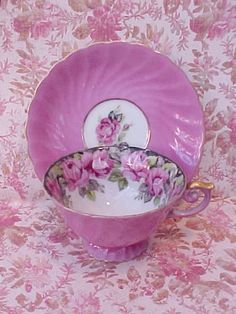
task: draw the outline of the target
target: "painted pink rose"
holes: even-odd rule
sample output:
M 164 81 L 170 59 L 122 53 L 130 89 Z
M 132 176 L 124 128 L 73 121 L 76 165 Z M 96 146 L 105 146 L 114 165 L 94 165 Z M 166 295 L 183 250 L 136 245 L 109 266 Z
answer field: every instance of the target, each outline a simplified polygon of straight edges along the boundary
M 210 223 L 217 228 L 224 230 L 228 230 L 233 227 L 232 224 L 232 222 L 230 218 L 222 209 L 216 208 L 217 209 L 208 212 L 207 215 L 208 220 L 209 218 L 209 223 Z
M 81 160 L 83 167 L 87 170 L 91 169 L 93 158 L 93 154 L 90 152 L 84 152 L 81 158 Z
M 125 177 L 129 177 L 130 179 L 134 181 L 138 181 L 142 178 L 146 178 L 149 170 L 148 159 L 145 153 L 141 151 L 136 151 L 130 154 L 126 154 L 121 157 L 121 161 L 123 169 L 123 174 Z
M 18 33 L 25 33 L 25 34 L 29 33 L 29 31 L 31 27 L 31 21 L 29 17 L 27 16 L 21 15 L 23 16 L 19 16 L 14 19 L 13 24 L 14 30 Z
M 57 178 L 48 178 L 48 181 L 47 179 L 46 185 L 48 189 L 55 199 L 60 200 L 62 199 L 63 195 L 63 193 L 59 184 Z
M 24 311 L 24 309 L 19 307 L 19 306 L 15 307 L 9 307 L 8 310 L 7 314 L 24 314 L 25 309 Z
M 85 168 L 83 163 L 82 160 L 80 160 L 69 158 L 64 161 L 62 165 L 63 173 L 64 177 L 67 182 L 68 188 L 71 191 L 75 190 L 78 187 L 85 187 L 88 183 L 89 177 L 89 173 Z
M 191 259 L 186 255 L 180 252 L 175 251 L 177 250 L 174 250 L 170 251 L 166 254 L 160 254 L 160 256 L 158 256 L 158 260 L 159 264 L 164 272 L 166 276 L 175 276 L 180 280 L 186 282 L 195 282 L 199 280 L 200 276 L 204 274 L 205 270 L 202 266 L 198 260 L 192 259 Z
M 15 216 L 7 216 L 1 215 L 0 218 L 0 226 L 4 228 L 10 227 L 14 225 L 16 221 L 17 222 L 20 221 L 19 217 Z
M 109 174 L 111 170 L 113 167 L 113 162 L 110 158 L 108 152 L 105 150 L 98 150 L 93 153 L 92 169 L 96 176 L 99 177 L 104 177 L 108 174 Z
M 5 9 L 7 5 L 8 0 L 1 0 L 0 3 L 0 7 L 1 9 Z
M 109 145 L 113 143 L 116 139 L 116 137 L 120 129 L 120 123 L 115 119 L 112 120 L 108 118 L 103 118 L 100 122 L 96 129 L 97 138 L 99 142 L 105 144 Z
M 219 5 L 217 14 L 215 14 L 215 20 L 208 31 L 208 37 L 212 39 L 216 37 L 221 37 L 225 34 L 229 32 L 230 30 L 234 30 L 236 26 L 236 5 L 232 6 L 227 9 L 226 7 L 227 3 L 222 1 L 222 7 L 220 7 Z
M 30 35 L 32 38 L 37 39 L 41 37 L 47 37 L 50 33 L 52 29 L 52 22 L 47 20 L 47 16 L 43 17 L 41 13 L 36 13 L 34 14 L 24 14 L 19 16 L 15 18 L 13 22 L 13 26 L 15 31 L 20 34 L 20 38 L 22 39 L 26 39 Z
M 180 4 L 180 0 L 164 0 L 163 4 L 164 6 L 165 14 L 172 14 L 177 11 L 178 8 Z
M 19 256 L 12 260 L 12 265 L 11 272 L 16 275 L 14 277 L 15 285 L 22 286 L 24 285 L 25 291 L 30 292 L 34 287 L 36 290 L 41 289 L 48 286 L 51 280 L 50 276 L 52 269 L 52 265 L 49 260 L 43 257 L 37 257 L 33 259 L 30 257 L 22 255 L 24 256 Z
M 32 38 L 37 39 L 41 37 L 47 37 L 52 29 L 52 23 L 49 21 L 38 21 L 32 25 L 31 28 L 31 37 L 34 37 Z
M 153 168 L 149 170 L 148 175 L 146 179 L 146 183 L 148 186 L 149 194 L 157 196 L 162 194 L 164 189 L 164 185 L 168 179 L 169 177 L 168 173 L 162 169 L 160 168 Z
M 228 25 L 227 21 L 219 21 L 211 25 L 211 26 L 208 31 L 208 36 L 211 40 L 212 39 L 219 37 L 222 37 L 228 30 Z
M 116 40 L 120 39 L 116 32 L 122 30 L 120 23 L 120 13 L 113 9 L 107 5 L 103 5 L 93 10 L 93 16 L 89 16 L 87 19 L 88 24 L 91 31 L 90 37 L 94 40 L 99 41 L 106 41 Z
M 17 216 L 17 210 L 16 210 L 10 206 L 11 205 L 5 202 L 6 201 L 1 201 L 0 204 L 0 227 L 1 227 L 5 228 L 14 226 L 17 221 L 18 223 L 21 219 Z
M 54 243 L 65 243 L 71 237 L 69 229 L 68 229 L 63 226 L 64 227 L 59 227 L 51 232 L 48 238 L 49 238 L 50 241 Z
M 213 19 L 212 15 L 208 13 L 209 14 L 207 14 L 200 16 L 197 17 L 191 20 L 190 21 L 190 28 L 193 32 L 198 33 L 205 33 L 209 30 L 208 29 L 213 21 Z
M 207 12 L 200 16 L 193 18 L 190 22 L 190 29 L 194 32 L 201 35 L 203 38 L 206 34 L 208 38 L 212 39 L 221 37 L 236 27 L 236 20 L 235 18 L 236 6 L 229 7 L 228 9 L 226 8 L 227 2 L 222 0 L 221 5 L 219 1 L 217 7 L 214 12 Z

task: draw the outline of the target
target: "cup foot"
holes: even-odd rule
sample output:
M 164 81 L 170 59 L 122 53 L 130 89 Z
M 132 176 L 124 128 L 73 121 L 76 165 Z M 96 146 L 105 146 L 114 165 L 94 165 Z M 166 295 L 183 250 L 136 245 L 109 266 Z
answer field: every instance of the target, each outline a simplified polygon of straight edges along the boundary
M 98 246 L 85 240 L 83 240 L 83 244 L 85 248 L 91 256 L 95 257 L 96 259 L 108 261 L 117 262 L 127 261 L 133 259 L 138 256 L 144 251 L 147 249 L 148 244 L 148 240 L 147 239 L 142 241 L 126 247 L 109 248 L 103 247 Z

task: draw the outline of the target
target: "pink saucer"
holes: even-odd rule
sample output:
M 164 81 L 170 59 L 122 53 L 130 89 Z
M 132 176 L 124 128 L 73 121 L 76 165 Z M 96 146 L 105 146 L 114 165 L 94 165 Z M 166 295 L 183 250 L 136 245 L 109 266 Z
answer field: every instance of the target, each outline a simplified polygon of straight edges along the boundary
M 118 142 L 125 141 L 130 145 L 151 149 L 166 156 L 176 162 L 184 170 L 188 182 L 193 177 L 200 160 L 204 138 L 203 113 L 196 94 L 183 72 L 166 57 L 143 46 L 139 45 L 117 42 L 94 45 L 76 52 L 72 54 L 53 68 L 38 88 L 29 110 L 27 133 L 29 145 L 29 152 L 37 175 L 41 180 L 51 164 L 61 157 L 84 148 L 100 145 L 110 145 Z

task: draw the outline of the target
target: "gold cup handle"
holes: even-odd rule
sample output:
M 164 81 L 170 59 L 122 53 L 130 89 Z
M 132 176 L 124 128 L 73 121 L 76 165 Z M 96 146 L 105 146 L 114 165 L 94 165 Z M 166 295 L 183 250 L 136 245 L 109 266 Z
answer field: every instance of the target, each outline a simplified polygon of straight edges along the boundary
M 214 189 L 214 184 L 210 182 L 194 181 L 190 182 L 187 186 L 187 189 L 196 189 L 194 188 L 198 189 L 196 188 L 201 189 L 206 189 L 210 190 Z

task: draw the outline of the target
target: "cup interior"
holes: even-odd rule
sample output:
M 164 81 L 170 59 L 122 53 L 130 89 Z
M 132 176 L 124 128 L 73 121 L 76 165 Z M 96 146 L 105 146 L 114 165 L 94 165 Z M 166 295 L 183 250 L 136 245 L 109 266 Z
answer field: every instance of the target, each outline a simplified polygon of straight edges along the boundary
M 125 145 L 118 145 L 120 146 L 98 147 L 89 149 L 71 154 L 62 158 L 53 164 L 48 170 L 44 178 L 44 186 L 47 192 L 58 202 L 69 210 L 86 214 L 98 216 L 125 216 L 141 214 L 161 208 L 166 207 L 181 196 L 185 188 L 186 182 L 184 173 L 177 164 L 165 157 L 155 152 Z

